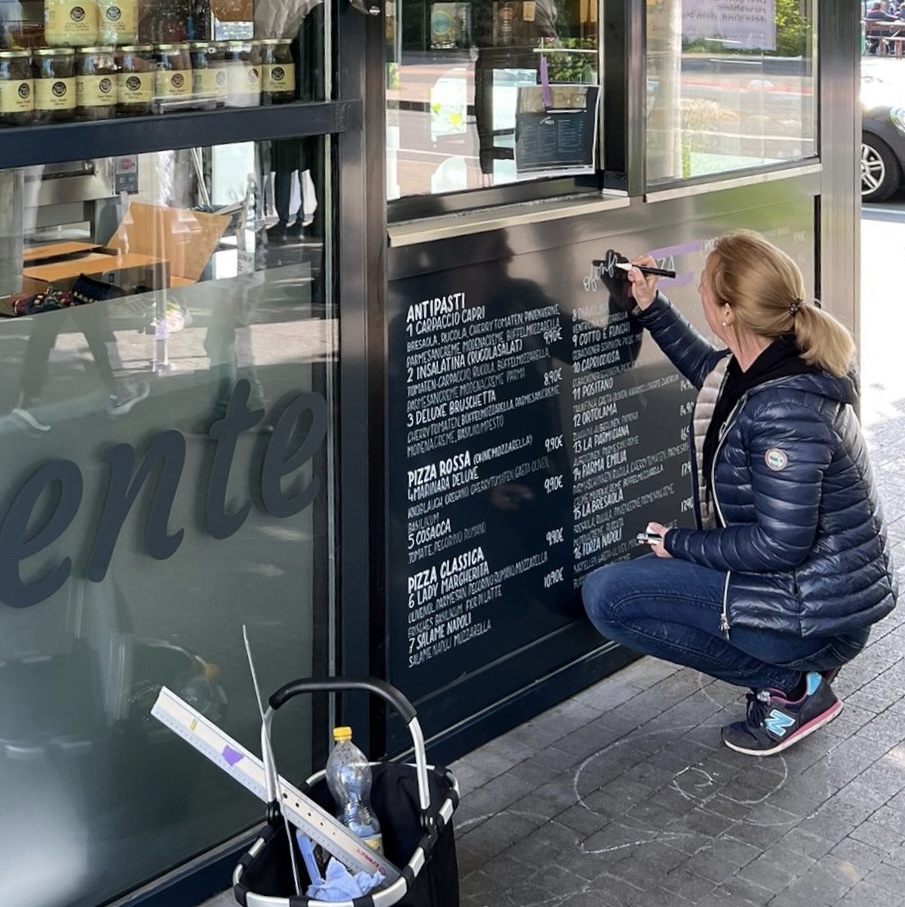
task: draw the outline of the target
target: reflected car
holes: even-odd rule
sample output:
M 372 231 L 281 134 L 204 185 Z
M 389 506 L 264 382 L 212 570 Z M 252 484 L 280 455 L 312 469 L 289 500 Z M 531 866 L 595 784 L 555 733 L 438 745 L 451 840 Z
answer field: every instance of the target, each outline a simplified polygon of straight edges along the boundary
M 861 158 L 861 202 L 879 202 L 887 200 L 902 187 L 905 168 L 905 108 L 902 104 L 901 94 L 896 87 L 872 76 L 863 76 L 861 82 L 862 129 Z

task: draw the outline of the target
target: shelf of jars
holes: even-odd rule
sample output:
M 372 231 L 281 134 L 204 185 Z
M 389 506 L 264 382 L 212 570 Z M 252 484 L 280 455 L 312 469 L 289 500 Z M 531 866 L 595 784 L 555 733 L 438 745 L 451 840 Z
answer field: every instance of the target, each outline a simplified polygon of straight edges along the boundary
M 303 16 L 290 0 L 64 0 L 23 0 L 21 19 L 8 21 L 0 31 L 0 167 L 73 159 L 93 147 L 93 153 L 113 154 L 234 141 L 342 132 L 360 115 L 355 104 L 301 101 L 301 86 L 311 81 L 311 72 L 301 72 L 299 32 Z M 63 130 L 49 143 L 50 128 Z

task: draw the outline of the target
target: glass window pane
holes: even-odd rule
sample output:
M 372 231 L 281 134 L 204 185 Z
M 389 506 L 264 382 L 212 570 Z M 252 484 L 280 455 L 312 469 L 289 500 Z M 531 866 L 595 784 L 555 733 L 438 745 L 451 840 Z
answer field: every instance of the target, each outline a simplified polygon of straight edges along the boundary
M 397 0 L 387 3 L 388 198 L 470 191 L 544 176 L 592 171 L 597 104 L 597 67 L 597 3 L 586 0 Z
M 211 147 L 0 172 L 0 206 L 2 388 L 0 426 L 5 454 L 0 473 L 0 767 L 0 845 L 14 872 L 5 873 L 8 900 L 41 907 L 102 903 L 263 820 L 263 805 L 148 714 L 162 685 L 168 686 L 251 750 L 258 753 L 260 720 L 243 647 L 242 626 L 247 624 L 263 692 L 323 667 L 332 588 L 332 449 L 337 320 L 325 268 L 332 255 L 332 224 L 321 184 L 325 145 L 318 139 Z M 279 769 L 290 778 L 304 777 L 310 768 L 311 704 L 299 701 L 274 723 Z M 287 226 L 279 226 L 276 209 L 285 202 Z
M 808 158 L 817 154 L 815 57 L 813 22 L 816 11 L 814 0 L 762 0 L 741 4 L 723 4 L 702 0 L 647 0 L 647 181 L 650 186 Z

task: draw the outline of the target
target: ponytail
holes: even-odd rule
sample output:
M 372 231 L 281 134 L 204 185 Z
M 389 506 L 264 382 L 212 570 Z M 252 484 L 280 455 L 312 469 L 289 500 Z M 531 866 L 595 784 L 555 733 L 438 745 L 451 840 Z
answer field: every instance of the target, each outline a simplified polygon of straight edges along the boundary
M 807 363 L 822 369 L 837 377 L 844 377 L 852 368 L 855 352 L 855 345 L 850 333 L 838 320 L 812 303 L 804 303 L 804 279 L 798 266 L 787 254 L 754 231 L 740 230 L 722 236 L 715 241 L 711 255 L 713 259 L 710 275 L 711 289 L 718 306 L 729 305 L 739 323 L 755 334 L 772 340 L 784 334 L 793 333 L 802 359 Z
M 802 359 L 807 363 L 818 367 L 837 377 L 843 377 L 851 370 L 855 355 L 855 345 L 851 334 L 837 319 L 813 304 L 804 304 L 793 318 L 793 331 Z

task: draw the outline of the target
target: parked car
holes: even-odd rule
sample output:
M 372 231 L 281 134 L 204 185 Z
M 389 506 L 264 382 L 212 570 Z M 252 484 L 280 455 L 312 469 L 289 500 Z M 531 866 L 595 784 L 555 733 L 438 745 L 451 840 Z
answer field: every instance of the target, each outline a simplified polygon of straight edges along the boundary
M 879 202 L 888 199 L 902 187 L 905 168 L 905 111 L 900 92 L 890 84 L 871 76 L 863 76 L 861 82 L 862 128 L 861 161 L 861 196 L 863 202 Z

